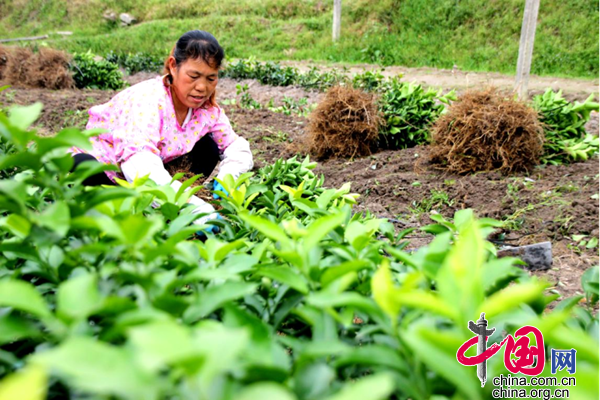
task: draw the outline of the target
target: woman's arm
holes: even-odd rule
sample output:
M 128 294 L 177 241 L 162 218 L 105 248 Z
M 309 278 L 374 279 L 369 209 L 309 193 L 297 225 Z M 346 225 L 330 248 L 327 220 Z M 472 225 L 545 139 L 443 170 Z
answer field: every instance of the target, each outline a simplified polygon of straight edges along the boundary
M 218 174 L 217 173 L 217 178 L 222 179 L 225 175 L 230 174 L 236 179 L 243 173 L 247 172 L 253 168 L 253 156 L 248 141 L 244 138 L 238 136 L 236 140 L 227 147 L 223 152 Z
M 141 152 L 133 155 L 126 161 L 121 164 L 121 171 L 128 182 L 133 182 L 136 177 L 141 177 L 149 175 L 149 178 L 159 185 L 164 185 L 169 184 L 172 180 L 172 177 L 164 167 L 162 160 L 159 156 L 150 152 Z M 189 202 L 195 206 L 194 214 L 206 213 L 207 215 L 194 221 L 195 224 L 202 225 L 207 221 L 217 218 L 217 214 L 212 206 L 196 196 L 191 196 Z M 177 192 L 181 187 L 182 183 L 178 181 L 173 181 L 170 186 Z
M 223 179 L 225 175 L 230 174 L 236 179 L 242 174 L 253 168 L 253 156 L 248 141 L 235 133 L 228 118 L 222 109 L 216 107 L 217 113 L 216 123 L 212 126 L 211 133 L 221 152 L 221 161 L 218 173 L 216 178 Z

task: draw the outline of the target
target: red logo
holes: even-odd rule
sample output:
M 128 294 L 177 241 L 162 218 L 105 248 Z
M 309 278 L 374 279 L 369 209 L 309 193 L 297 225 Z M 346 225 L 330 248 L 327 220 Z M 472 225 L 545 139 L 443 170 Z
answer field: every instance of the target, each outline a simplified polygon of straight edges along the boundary
M 541 374 L 544 368 L 545 354 L 543 336 L 540 330 L 532 326 L 524 326 L 518 329 L 515 333 L 515 338 L 511 335 L 507 336 L 500 344 L 494 344 L 490 347 L 486 349 L 486 341 L 495 329 L 487 329 L 487 322 L 484 317 L 484 312 L 481 317 L 477 322 L 469 321 L 469 329 L 478 335 L 470 339 L 460 346 L 457 352 L 457 361 L 463 365 L 468 366 L 478 365 L 478 369 L 477 373 L 483 387 L 487 378 L 486 365 L 486 360 L 490 358 L 498 352 L 505 343 L 504 362 L 506 368 L 512 373 L 522 373 L 526 375 L 535 376 Z M 478 348 L 478 355 L 471 357 L 465 356 L 466 350 L 477 344 Z M 530 346 L 530 339 L 527 335 L 531 333 L 535 336 L 536 346 Z

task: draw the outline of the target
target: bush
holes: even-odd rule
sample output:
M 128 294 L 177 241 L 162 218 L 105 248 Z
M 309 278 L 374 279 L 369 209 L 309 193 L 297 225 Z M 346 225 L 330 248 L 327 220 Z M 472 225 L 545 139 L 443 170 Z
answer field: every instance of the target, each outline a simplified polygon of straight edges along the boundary
M 151 72 L 160 73 L 164 66 L 164 60 L 159 57 L 139 52 L 134 54 L 129 53 L 127 54 L 117 54 L 111 51 L 106 55 L 105 59 L 120 66 L 125 69 L 128 74 L 131 75 L 140 72 Z
M 393 149 L 403 149 L 430 142 L 430 135 L 428 130 L 431 124 L 441 115 L 445 108 L 444 104 L 449 104 L 451 100 L 456 100 L 454 90 L 441 97 L 441 92 L 429 88 L 426 92 L 420 84 L 401 82 L 397 79 L 393 79 L 384 86 L 380 102 L 380 106 L 385 122 L 380 130 L 379 147 Z
M 593 101 L 595 95 L 591 95 L 584 103 L 571 103 L 562 97 L 562 91 L 555 92 L 550 88 L 542 95 L 533 96 L 533 107 L 538 111 L 540 119 L 543 123 L 545 136 L 544 151 L 541 162 L 556 165 L 581 160 L 586 160 L 593 155 L 598 153 L 599 148 L 597 137 L 586 134 L 585 125 L 589 120 L 591 111 L 599 111 L 599 104 Z
M 297 68 L 281 66 L 278 62 L 271 62 L 261 63 L 251 58 L 247 60 L 240 59 L 233 63 L 227 65 L 221 72 L 221 76 L 239 80 L 244 79 L 255 79 L 264 84 L 276 86 L 284 86 L 297 85 L 309 89 L 325 90 L 335 85 L 347 82 L 347 78 L 344 73 L 344 71 L 334 70 L 322 72 L 316 67 L 311 67 L 306 73 L 301 73 Z
M 108 61 L 103 59 L 99 59 L 89 51 L 86 53 L 80 53 L 74 54 L 71 68 L 73 72 L 73 78 L 77 87 L 83 88 L 119 90 L 124 86 L 123 76 L 117 64 Z
M 381 89 L 385 84 L 385 78 L 380 71 L 366 71 L 365 72 L 356 74 L 353 76 L 352 81 L 353 87 L 367 91 L 377 91 Z

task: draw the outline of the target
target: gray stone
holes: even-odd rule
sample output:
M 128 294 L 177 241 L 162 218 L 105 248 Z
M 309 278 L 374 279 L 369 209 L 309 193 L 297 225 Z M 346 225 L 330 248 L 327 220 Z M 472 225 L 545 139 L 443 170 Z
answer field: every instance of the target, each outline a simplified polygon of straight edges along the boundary
M 120 19 L 123 25 L 127 26 L 130 25 L 136 21 L 136 18 L 126 13 L 121 13 L 119 16 Z
M 528 265 L 522 266 L 524 269 L 531 270 L 548 270 L 552 265 L 552 249 L 551 242 L 544 242 L 530 245 L 515 247 L 503 248 L 497 252 L 497 257 L 517 257 L 523 261 Z
M 116 22 L 117 18 L 117 16 L 115 12 L 111 10 L 107 10 L 103 15 L 103 18 L 107 20 L 112 22 Z

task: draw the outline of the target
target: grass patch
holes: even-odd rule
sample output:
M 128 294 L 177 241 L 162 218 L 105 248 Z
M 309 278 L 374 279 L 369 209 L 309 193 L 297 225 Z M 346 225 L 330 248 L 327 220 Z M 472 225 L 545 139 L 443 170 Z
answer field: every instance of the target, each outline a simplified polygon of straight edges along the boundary
M 514 73 L 517 57 L 524 1 L 441 0 L 433 2 L 426 0 L 384 0 L 380 2 L 359 1 L 343 4 L 341 41 L 333 46 L 331 42 L 332 3 L 315 0 L 297 2 L 290 0 L 256 2 L 248 0 L 223 0 L 216 2 L 140 0 L 115 1 L 81 0 L 70 2 L 55 0 L 9 0 L 0 5 L 0 36 L 5 37 L 27 36 L 72 29 L 74 36 L 60 39 L 54 36 L 46 43 L 70 51 L 92 51 L 102 55 L 111 50 L 118 52 L 142 52 L 165 55 L 182 32 L 200 27 L 213 33 L 223 45 L 229 57 L 255 57 L 267 60 L 296 59 L 354 63 L 361 62 L 414 67 L 428 66 L 440 68 L 451 68 L 455 65 L 464 70 Z M 570 1 L 548 0 L 540 6 L 532 69 L 532 74 L 598 78 L 599 51 L 598 4 L 585 0 Z M 140 24 L 122 29 L 117 23 L 106 21 L 101 15 L 110 9 L 118 13 L 129 12 L 139 19 Z

